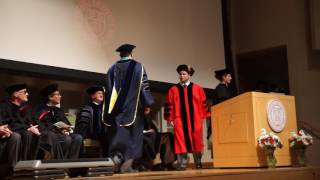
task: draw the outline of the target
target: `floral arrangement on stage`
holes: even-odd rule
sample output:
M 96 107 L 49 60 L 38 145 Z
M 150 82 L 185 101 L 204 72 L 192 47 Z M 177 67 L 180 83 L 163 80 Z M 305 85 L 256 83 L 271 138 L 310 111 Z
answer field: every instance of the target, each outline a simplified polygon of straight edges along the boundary
M 279 137 L 274 134 L 273 132 L 267 133 L 266 129 L 262 128 L 264 129 L 261 129 L 261 133 L 258 139 L 258 143 L 259 147 L 263 149 L 267 157 L 267 164 L 269 168 L 275 168 L 276 166 L 277 161 L 274 155 L 274 152 L 276 148 L 282 148 L 283 145 Z
M 306 159 L 305 152 L 307 148 L 313 144 L 313 137 L 305 132 L 304 130 L 299 130 L 298 133 L 292 132 L 291 131 L 291 135 L 289 139 L 290 145 L 290 147 L 294 149 L 295 152 L 297 157 L 298 163 L 301 166 L 306 166 Z
M 258 143 L 261 148 L 264 149 L 274 149 L 278 147 L 278 148 L 282 148 L 282 143 L 279 137 L 274 134 L 273 132 L 267 133 L 266 129 L 262 128 L 264 129 L 261 129 L 261 133 L 258 139 Z
M 313 137 L 310 135 L 304 132 L 306 131 L 303 130 L 299 130 L 298 133 L 292 132 L 291 133 L 290 140 L 289 138 L 290 146 L 291 147 L 296 147 L 298 146 L 307 147 L 313 144 Z

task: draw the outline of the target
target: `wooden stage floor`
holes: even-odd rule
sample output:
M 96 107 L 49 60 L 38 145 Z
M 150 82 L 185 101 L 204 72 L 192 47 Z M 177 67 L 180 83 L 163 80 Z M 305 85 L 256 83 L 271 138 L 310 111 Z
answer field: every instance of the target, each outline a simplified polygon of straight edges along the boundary
M 168 179 L 178 179 L 201 180 L 248 180 L 254 179 L 263 180 L 320 180 L 320 167 L 307 167 L 303 168 L 285 167 L 273 169 L 261 168 L 254 168 L 232 169 L 201 169 L 203 170 L 188 169 L 185 171 L 155 171 L 134 173 L 124 174 L 115 174 L 111 176 L 97 177 L 76 178 L 72 178 L 72 180 L 80 180 L 89 179 L 98 180 L 102 179 L 115 180 L 148 180 L 153 179 L 157 180 Z

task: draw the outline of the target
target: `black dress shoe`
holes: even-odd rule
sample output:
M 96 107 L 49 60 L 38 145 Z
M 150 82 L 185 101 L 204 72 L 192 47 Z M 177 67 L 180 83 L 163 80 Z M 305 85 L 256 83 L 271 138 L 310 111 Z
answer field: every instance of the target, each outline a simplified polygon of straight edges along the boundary
M 152 167 L 153 172 L 154 171 L 167 171 L 168 170 L 165 166 L 161 164 L 158 164 Z
M 134 169 L 131 167 L 130 167 L 126 169 L 121 169 L 120 167 L 120 172 L 118 172 L 122 174 L 127 173 L 135 173 L 140 172 L 138 170 Z
M 182 166 L 178 164 L 175 166 L 175 170 L 179 171 L 183 171 L 186 170 L 186 166 Z
M 201 164 L 197 164 L 195 168 L 198 169 L 202 169 L 202 164 L 200 163 Z
M 120 171 L 121 162 L 121 158 L 118 156 L 116 155 L 111 158 L 114 163 L 114 173 L 119 173 Z
M 176 166 L 175 168 L 172 164 L 168 164 L 166 165 L 165 165 L 167 169 L 167 170 L 172 171 L 176 170 Z
M 184 167 L 180 167 L 180 166 L 175 169 L 178 171 L 185 171 L 187 169 Z

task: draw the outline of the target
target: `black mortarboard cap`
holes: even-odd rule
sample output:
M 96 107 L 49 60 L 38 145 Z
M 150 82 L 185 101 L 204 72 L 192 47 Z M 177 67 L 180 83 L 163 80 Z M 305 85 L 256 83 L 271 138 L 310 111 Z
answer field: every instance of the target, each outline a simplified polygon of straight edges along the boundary
M 14 92 L 19 91 L 23 89 L 26 89 L 27 87 L 27 85 L 23 83 L 24 84 L 15 84 L 7 87 L 5 90 L 9 95 L 12 95 Z
M 232 74 L 230 73 L 232 72 L 227 69 L 219 69 L 221 70 L 216 70 L 215 73 L 215 77 L 219 80 L 221 81 L 222 80 L 222 76 L 228 74 Z
M 136 46 L 134 45 L 128 44 L 124 44 L 120 46 L 116 49 L 116 52 L 127 52 L 131 53 L 132 51 Z
M 89 87 L 86 91 L 89 95 L 93 95 L 94 94 L 98 91 L 104 91 L 102 86 L 93 86 Z
M 60 90 L 58 88 L 58 84 L 51 84 L 41 90 L 40 93 L 41 96 L 46 97 L 47 97 L 56 91 Z
M 181 71 L 185 71 L 188 72 L 191 77 L 193 75 L 195 71 L 194 70 L 191 66 L 184 64 L 182 64 L 178 66 L 176 70 L 179 74 Z

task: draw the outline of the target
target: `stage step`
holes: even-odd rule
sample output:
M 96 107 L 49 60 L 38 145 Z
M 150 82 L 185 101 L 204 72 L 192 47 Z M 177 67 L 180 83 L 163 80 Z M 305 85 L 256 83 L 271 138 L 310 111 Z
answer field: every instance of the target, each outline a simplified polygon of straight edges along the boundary
M 101 175 L 108 176 L 112 175 L 114 168 L 114 164 L 111 159 L 107 158 L 89 158 L 91 159 L 59 160 L 53 160 L 43 161 L 39 160 L 27 161 L 19 161 L 14 169 L 14 179 L 42 179 L 59 178 L 63 178 L 67 176 L 71 177 L 75 177 L 80 176 L 84 177 L 101 176 Z

